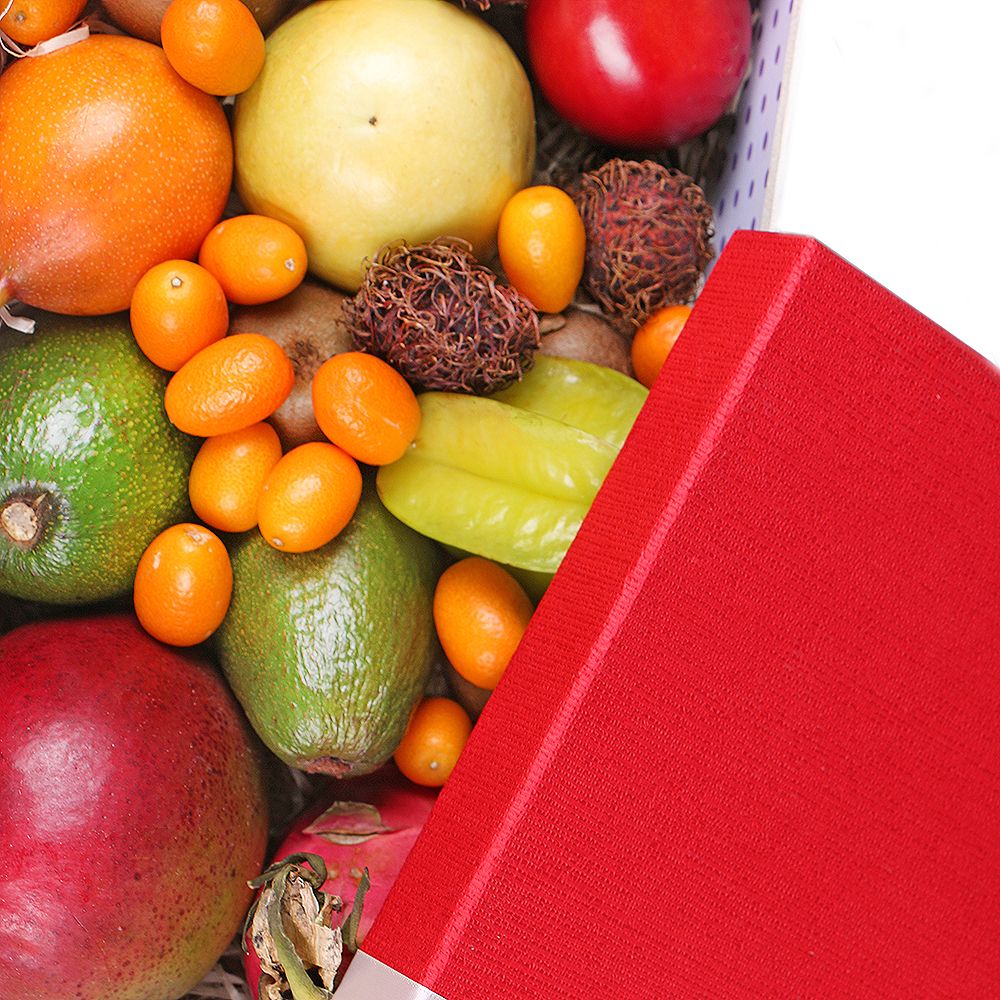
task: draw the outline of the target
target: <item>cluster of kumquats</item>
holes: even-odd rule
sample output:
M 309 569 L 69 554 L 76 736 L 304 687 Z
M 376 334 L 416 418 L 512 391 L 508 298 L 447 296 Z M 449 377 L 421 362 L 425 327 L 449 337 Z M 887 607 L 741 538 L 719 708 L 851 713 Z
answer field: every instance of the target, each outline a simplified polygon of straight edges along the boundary
M 205 439 L 189 471 L 190 505 L 202 523 L 173 524 L 152 541 L 138 564 L 134 588 L 135 611 L 143 627 L 159 640 L 183 647 L 203 642 L 222 624 L 232 596 L 233 576 L 226 546 L 218 534 L 259 530 L 268 544 L 285 553 L 306 553 L 332 541 L 352 519 L 363 489 L 360 465 L 379 466 L 399 459 L 418 433 L 421 412 L 412 388 L 396 370 L 374 355 L 354 351 L 332 355 L 317 371 L 312 382 L 313 414 L 327 441 L 304 443 L 283 454 L 278 434 L 267 421 L 288 396 L 296 379 L 291 361 L 274 339 L 255 333 L 228 333 L 230 305 L 256 305 L 288 296 L 305 278 L 308 263 L 304 243 L 291 227 L 273 218 L 242 214 L 219 223 L 204 240 L 197 261 L 169 260 L 153 267 L 140 279 L 131 301 L 130 321 L 138 346 L 153 363 L 173 373 L 163 398 L 168 417 L 181 431 Z M 476 556 L 452 564 L 441 576 L 434 597 L 434 618 L 442 649 L 455 670 L 468 682 L 489 692 L 498 683 L 531 618 L 534 606 L 518 582 L 501 566 Z M 558 313 L 571 302 L 582 273 L 585 242 L 582 223 L 574 202 L 559 188 L 537 185 L 515 194 L 502 213 L 498 242 L 501 262 L 510 283 L 541 311 Z M 429 697 L 418 706 L 394 758 L 404 774 L 420 784 L 440 785 L 448 778 L 473 725 L 463 706 L 449 698 Z M 639 381 L 652 385 L 691 308 L 672 306 L 654 313 L 633 338 L 632 361 Z
M 306 247 L 296 231 L 276 219 L 247 213 L 223 220 L 206 236 L 196 262 L 177 259 L 155 265 L 140 280 L 131 301 L 130 321 L 138 346 L 154 364 L 173 373 L 163 398 L 168 417 L 181 431 L 205 439 L 189 471 L 190 506 L 202 523 L 175 524 L 157 536 L 142 555 L 135 577 L 134 604 L 140 622 L 156 639 L 182 647 L 204 642 L 225 619 L 234 580 L 226 545 L 216 532 L 239 533 L 257 529 L 269 544 L 285 553 L 305 553 L 331 542 L 351 520 L 362 493 L 361 465 L 378 466 L 400 458 L 419 430 L 420 408 L 405 378 L 378 357 L 356 351 L 333 355 L 317 370 L 311 386 L 315 418 L 327 441 L 308 442 L 283 453 L 277 432 L 267 421 L 290 394 L 296 377 L 290 359 L 275 341 L 257 333 L 229 333 L 229 305 L 255 305 L 280 299 L 296 289 L 307 273 Z M 434 619 L 444 654 L 464 680 L 488 692 L 496 686 L 533 613 L 532 603 L 518 582 L 500 566 L 477 556 L 454 563 L 442 574 L 434 596 Z M 558 313 L 571 303 L 583 273 L 586 241 L 583 223 L 574 201 L 558 187 L 543 185 L 526 188 L 511 198 L 501 217 L 498 236 L 500 260 L 509 282 L 541 312 Z M 190 83 L 212 95 L 238 94 L 251 85 L 265 62 L 263 35 L 246 6 L 236 0 L 172 0 L 161 25 L 163 51 L 176 71 Z M 471 729 L 471 718 L 455 700 L 432 696 L 419 705 L 395 757 L 401 770 L 414 781 L 435 786 L 447 779 Z M 650 387 L 691 309 L 674 305 L 653 314 L 632 339 L 632 362 L 638 380 Z M 20 24 L 20 42 L 31 44 L 71 25 L 84 7 L 82 0 L 60 0 L 32 8 L 35 22 Z
M 360 465 L 379 466 L 399 459 L 418 433 L 421 409 L 407 380 L 380 358 L 356 350 L 333 355 L 320 366 L 311 384 L 315 420 L 328 440 L 304 443 L 283 454 L 277 433 L 267 420 L 289 396 L 295 377 L 291 361 L 276 341 L 257 333 L 228 333 L 230 304 L 249 305 L 276 300 L 295 290 L 307 272 L 306 249 L 297 234 L 283 222 L 259 215 L 240 215 L 221 222 L 207 235 L 196 262 L 174 259 L 152 267 L 139 281 L 131 302 L 130 321 L 138 346 L 153 363 L 174 373 L 165 390 L 164 405 L 170 421 L 184 432 L 204 439 L 189 472 L 190 505 L 202 523 L 180 523 L 167 528 L 151 542 L 138 564 L 133 599 L 139 621 L 156 639 L 178 646 L 191 646 L 206 640 L 226 617 L 234 580 L 227 548 L 219 534 L 258 530 L 269 544 L 286 554 L 312 551 L 332 541 L 349 522 L 359 502 L 363 483 Z M 434 595 L 434 620 L 444 653 L 459 674 L 478 688 L 491 691 L 500 679 L 531 618 L 534 606 L 518 582 L 501 566 L 476 556 L 453 563 L 441 576 Z M 447 779 L 472 727 L 469 715 L 455 700 L 432 696 L 419 705 L 395 757 L 401 770 L 414 781 L 435 786 Z M 514 272 L 511 280 L 542 301 L 565 276 L 555 267 L 532 274 L 525 245 L 531 228 L 521 224 L 513 236 L 508 212 L 502 252 Z M 550 236 L 534 244 L 543 248 L 554 239 Z
M 241 93 L 254 82 L 264 63 L 265 47 L 263 34 L 248 7 L 237 0 L 173 0 L 166 9 L 161 24 L 161 42 L 164 52 L 176 72 L 194 86 L 212 95 L 221 96 Z M 58 36 L 72 27 L 86 8 L 88 0 L 26 0 L 0 19 L 0 29 L 14 42 L 23 46 L 34 46 Z M 0 8 L 3 13 L 8 6 L 5 2 Z

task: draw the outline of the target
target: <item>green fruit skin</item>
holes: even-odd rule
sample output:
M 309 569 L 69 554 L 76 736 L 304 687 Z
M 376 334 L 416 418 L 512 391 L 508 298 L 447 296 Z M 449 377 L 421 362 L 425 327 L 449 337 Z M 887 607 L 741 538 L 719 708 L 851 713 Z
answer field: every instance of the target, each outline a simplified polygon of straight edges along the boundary
M 527 492 L 587 506 L 592 502 L 618 452 L 617 448 L 587 432 L 541 414 L 488 399 L 454 393 L 428 392 L 419 396 L 421 419 L 418 435 L 408 455 L 455 469 L 460 469 L 481 480 L 519 487 Z
M 10 497 L 46 495 L 52 518 L 30 552 L 16 545 L 0 530 L 0 591 L 24 599 L 63 604 L 94 602 L 124 593 L 132 587 L 136 565 L 147 544 L 166 526 L 190 518 L 186 479 L 199 442 L 177 431 L 166 418 L 162 397 L 169 375 L 154 366 L 139 352 L 125 314 L 90 319 L 41 314 L 33 336 L 5 332 L 0 339 L 0 506 Z
M 433 592 L 442 561 L 436 546 L 389 515 L 368 484 L 352 521 L 333 541 L 312 553 L 283 554 L 266 543 L 257 531 L 246 534 L 231 547 L 234 581 L 233 599 L 227 617 L 216 634 L 218 652 L 229 683 L 262 741 L 284 762 L 299 769 L 345 777 L 370 773 L 390 758 L 402 737 L 412 709 L 423 693 L 438 651 L 432 613 Z

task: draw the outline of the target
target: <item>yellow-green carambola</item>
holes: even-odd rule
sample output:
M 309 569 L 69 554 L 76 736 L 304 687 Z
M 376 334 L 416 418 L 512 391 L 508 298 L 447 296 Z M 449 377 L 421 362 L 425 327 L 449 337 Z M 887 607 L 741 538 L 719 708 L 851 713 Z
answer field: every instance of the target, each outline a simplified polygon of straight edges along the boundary
M 434 391 L 419 396 L 422 418 L 417 438 L 401 459 L 378 470 L 377 487 L 384 503 L 402 522 L 448 546 L 514 567 L 544 574 L 554 573 L 576 534 L 646 398 L 646 388 L 619 372 L 585 362 L 540 356 L 521 381 L 487 398 Z

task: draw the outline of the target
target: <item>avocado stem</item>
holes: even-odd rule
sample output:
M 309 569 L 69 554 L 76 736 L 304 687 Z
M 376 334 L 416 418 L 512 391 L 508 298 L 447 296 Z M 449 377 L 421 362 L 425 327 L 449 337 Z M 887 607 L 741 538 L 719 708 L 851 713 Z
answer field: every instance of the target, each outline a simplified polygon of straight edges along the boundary
M 47 525 L 50 507 L 48 494 L 42 493 L 33 499 L 23 497 L 9 498 L 0 509 L 0 526 L 9 541 L 18 548 L 29 551 L 34 548 L 42 536 Z

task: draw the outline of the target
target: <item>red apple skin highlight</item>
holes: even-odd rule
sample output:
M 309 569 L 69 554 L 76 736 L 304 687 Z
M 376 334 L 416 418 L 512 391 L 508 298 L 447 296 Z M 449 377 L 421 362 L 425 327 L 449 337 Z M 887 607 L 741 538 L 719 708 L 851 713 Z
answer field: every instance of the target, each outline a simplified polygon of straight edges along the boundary
M 651 149 L 676 145 L 701 134 L 717 121 L 735 96 L 746 70 L 751 44 L 751 12 L 748 0 L 531 0 L 526 14 L 526 34 L 531 65 L 543 94 L 560 114 L 590 134 L 615 146 Z

